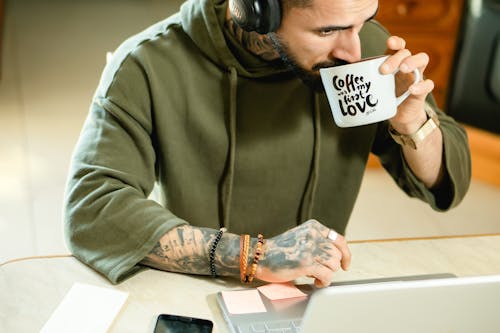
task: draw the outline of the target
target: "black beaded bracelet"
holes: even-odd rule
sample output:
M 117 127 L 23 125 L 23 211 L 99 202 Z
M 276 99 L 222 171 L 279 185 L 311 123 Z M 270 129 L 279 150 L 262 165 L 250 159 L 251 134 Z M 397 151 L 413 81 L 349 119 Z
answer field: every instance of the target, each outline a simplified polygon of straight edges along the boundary
M 211 277 L 216 278 L 217 276 L 215 268 L 215 254 L 217 246 L 223 234 L 227 229 L 225 228 L 220 228 L 211 246 L 209 254 L 210 263 L 210 267 Z

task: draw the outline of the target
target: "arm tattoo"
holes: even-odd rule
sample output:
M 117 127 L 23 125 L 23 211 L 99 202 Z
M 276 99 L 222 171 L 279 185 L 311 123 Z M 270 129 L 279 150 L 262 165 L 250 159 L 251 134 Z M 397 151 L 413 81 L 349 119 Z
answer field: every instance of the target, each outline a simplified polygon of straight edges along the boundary
M 175 228 L 165 234 L 154 247 L 151 251 L 141 262 L 142 264 L 162 270 L 192 274 L 210 275 L 209 251 L 212 243 L 217 233 L 217 230 L 205 228 L 198 228 L 186 225 Z M 225 232 L 217 247 L 215 259 L 216 270 L 218 275 L 225 276 L 239 276 L 239 236 Z

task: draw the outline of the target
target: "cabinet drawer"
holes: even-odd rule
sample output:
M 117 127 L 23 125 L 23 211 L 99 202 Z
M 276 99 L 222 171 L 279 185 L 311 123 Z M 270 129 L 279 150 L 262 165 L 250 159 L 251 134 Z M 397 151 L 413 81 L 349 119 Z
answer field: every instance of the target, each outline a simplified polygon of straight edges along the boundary
M 461 16 L 461 12 L 463 4 L 463 0 L 385 0 L 380 2 L 377 18 L 381 23 L 391 29 L 391 31 L 399 27 L 404 31 L 448 31 L 455 32 L 456 28 Z

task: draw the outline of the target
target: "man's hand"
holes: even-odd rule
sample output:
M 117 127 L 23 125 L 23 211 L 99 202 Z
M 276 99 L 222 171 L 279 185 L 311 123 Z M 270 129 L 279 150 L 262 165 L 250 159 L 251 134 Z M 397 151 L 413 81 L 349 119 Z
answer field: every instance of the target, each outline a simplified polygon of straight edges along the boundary
M 380 68 L 382 75 L 399 71 L 396 75 L 396 92 L 398 96 L 409 88 L 410 96 L 399 105 L 397 114 L 389 120 L 393 128 L 401 134 L 409 135 L 418 131 L 427 120 L 427 115 L 425 111 L 425 100 L 427 96 L 434 89 L 434 84 L 432 80 L 427 79 L 413 84 L 413 71 L 417 69 L 423 74 L 429 62 L 429 56 L 424 53 L 418 53 L 414 55 L 407 49 L 405 40 L 396 36 L 391 36 L 387 41 L 387 47 L 393 53 Z M 402 149 L 405 159 L 413 173 L 424 183 L 427 188 L 434 188 L 439 186 L 441 181 L 444 177 L 443 154 L 443 140 L 440 128 L 431 132 L 417 150 L 403 145 Z
M 329 228 L 314 220 L 310 220 L 280 235 L 266 240 L 255 278 L 268 282 L 287 282 L 303 276 L 315 277 L 315 286 L 322 287 L 327 286 L 331 283 L 334 273 L 341 268 L 345 270 L 350 266 L 351 255 L 344 237 L 339 234 L 334 242 L 328 238 Z M 218 230 L 183 225 L 173 229 L 166 233 L 148 255 L 142 260 L 142 264 L 163 270 L 182 273 L 206 275 L 210 274 L 209 259 L 209 249 Z M 215 255 L 215 263 L 217 275 L 239 277 L 240 236 L 226 232 L 220 240 Z M 250 249 L 249 254 L 249 266 L 253 257 Z M 257 240 L 253 238 L 251 248 L 253 249 Z
M 332 281 L 334 273 L 340 269 L 347 270 L 350 264 L 351 258 L 351 254 L 344 237 L 339 235 L 334 242 L 328 238 L 329 228 L 314 220 L 310 220 L 273 238 L 266 240 L 265 246 L 264 255 L 259 262 L 259 267 L 257 271 L 256 278 L 269 282 L 282 282 L 289 281 L 305 276 L 314 277 L 316 287 L 327 287 Z
M 391 36 L 387 41 L 387 47 L 393 53 L 380 68 L 381 74 L 388 74 L 400 70 L 396 75 L 396 92 L 398 96 L 408 89 L 411 94 L 398 108 L 398 113 L 390 121 L 392 126 L 401 134 L 410 134 L 418 130 L 427 118 L 424 109 L 425 98 L 431 93 L 434 87 L 433 81 L 428 79 L 412 84 L 414 80 L 412 72 L 416 69 L 419 70 L 422 76 L 429 62 L 429 56 L 425 53 L 418 53 L 414 55 L 406 48 L 406 40 L 396 36 Z

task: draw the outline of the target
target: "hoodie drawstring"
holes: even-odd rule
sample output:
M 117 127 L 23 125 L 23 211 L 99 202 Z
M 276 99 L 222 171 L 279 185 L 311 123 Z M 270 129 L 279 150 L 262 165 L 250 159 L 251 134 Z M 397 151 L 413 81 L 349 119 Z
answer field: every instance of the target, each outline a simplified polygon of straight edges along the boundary
M 229 110 L 228 121 L 229 125 L 228 138 L 228 156 L 227 160 L 221 188 L 221 200 L 222 208 L 221 214 L 220 227 L 225 227 L 229 229 L 230 217 L 230 211 L 232 195 L 234 176 L 236 144 L 236 114 L 237 92 L 237 73 L 236 68 L 230 66 L 229 81 L 230 94 L 229 97 Z
M 314 122 L 314 142 L 312 164 L 308 180 L 303 197 L 299 215 L 300 219 L 298 223 L 305 222 L 313 217 L 313 208 L 317 187 L 319 175 L 319 165 L 321 146 L 321 124 L 319 100 L 319 95 L 314 92 L 314 108 L 313 112 Z
M 229 124 L 228 137 L 228 156 L 221 185 L 221 212 L 220 227 L 230 228 L 230 212 L 234 178 L 236 143 L 237 82 L 237 70 L 233 67 L 229 67 L 229 89 L 230 87 L 228 123 Z M 313 112 L 314 128 L 314 144 L 311 169 L 303 196 L 300 209 L 298 224 L 313 218 L 313 205 L 316 193 L 319 175 L 319 171 L 321 127 L 319 100 L 318 94 L 314 94 L 314 108 Z

